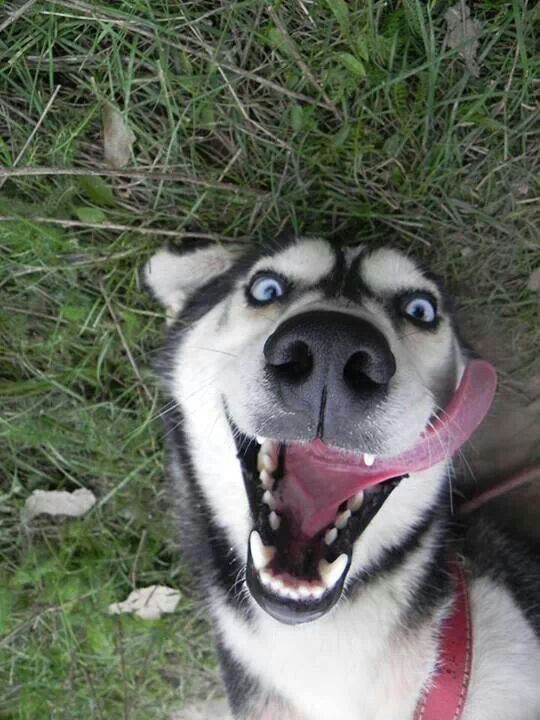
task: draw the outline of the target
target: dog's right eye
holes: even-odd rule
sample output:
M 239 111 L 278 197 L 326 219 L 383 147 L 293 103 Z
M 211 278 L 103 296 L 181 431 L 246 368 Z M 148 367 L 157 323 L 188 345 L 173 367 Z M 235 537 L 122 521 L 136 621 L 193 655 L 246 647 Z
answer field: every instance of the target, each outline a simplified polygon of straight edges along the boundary
M 286 291 L 286 281 L 278 275 L 273 273 L 258 273 L 251 281 L 247 289 L 248 299 L 252 302 L 259 305 L 268 304 L 273 302 L 284 295 Z

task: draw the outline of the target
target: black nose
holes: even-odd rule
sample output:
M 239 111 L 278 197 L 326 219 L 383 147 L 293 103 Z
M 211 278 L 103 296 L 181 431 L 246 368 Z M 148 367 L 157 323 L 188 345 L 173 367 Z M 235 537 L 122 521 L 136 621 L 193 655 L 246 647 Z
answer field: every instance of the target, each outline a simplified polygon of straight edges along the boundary
M 396 370 L 395 358 L 383 333 L 367 321 L 350 314 L 333 311 L 309 311 L 286 319 L 267 340 L 264 347 L 267 375 L 271 383 L 278 385 L 280 399 L 290 411 L 301 405 L 304 413 L 307 404 L 315 414 L 320 414 L 321 398 L 327 395 L 338 414 L 353 404 L 374 402 L 386 393 L 389 382 Z

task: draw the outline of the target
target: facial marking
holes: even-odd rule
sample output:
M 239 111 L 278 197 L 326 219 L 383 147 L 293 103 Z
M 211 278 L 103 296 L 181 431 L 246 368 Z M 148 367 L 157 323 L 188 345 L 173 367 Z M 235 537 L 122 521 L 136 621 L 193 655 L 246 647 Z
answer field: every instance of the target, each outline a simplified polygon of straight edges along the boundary
M 263 256 L 254 266 L 251 271 L 252 275 L 261 270 L 271 270 L 291 279 L 292 282 L 296 282 L 306 285 L 314 285 L 330 275 L 335 263 L 335 255 L 328 243 L 321 239 L 300 240 L 276 255 Z
M 375 293 L 381 295 L 396 294 L 403 290 L 412 289 L 416 290 L 425 289 L 437 295 L 437 289 L 433 282 L 427 279 L 412 261 L 404 255 L 391 249 L 384 248 L 374 252 L 367 256 L 360 266 L 360 271 L 363 282 Z

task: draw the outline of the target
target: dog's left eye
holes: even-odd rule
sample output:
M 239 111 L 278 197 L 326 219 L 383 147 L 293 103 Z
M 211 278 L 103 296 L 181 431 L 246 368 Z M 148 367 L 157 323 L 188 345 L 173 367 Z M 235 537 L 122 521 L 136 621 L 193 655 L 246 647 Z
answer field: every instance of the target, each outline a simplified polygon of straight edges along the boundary
M 424 325 L 433 325 L 437 318 L 437 310 L 435 300 L 424 294 L 416 294 L 418 295 L 408 296 L 402 299 L 401 304 L 402 313 L 410 319 Z
M 259 304 L 269 304 L 286 293 L 285 281 L 280 277 L 272 273 L 263 273 L 255 276 L 248 287 L 248 294 L 249 298 Z

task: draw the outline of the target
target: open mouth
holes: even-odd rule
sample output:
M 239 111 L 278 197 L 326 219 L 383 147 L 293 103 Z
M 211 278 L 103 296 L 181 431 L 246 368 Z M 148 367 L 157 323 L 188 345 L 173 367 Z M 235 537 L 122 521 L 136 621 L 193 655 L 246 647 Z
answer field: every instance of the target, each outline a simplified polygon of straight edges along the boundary
M 422 434 L 414 447 L 399 456 L 388 458 L 379 458 L 364 452 L 349 452 L 330 447 L 318 439 L 310 443 L 298 443 L 244 436 L 234 427 L 234 434 L 253 520 L 253 528 L 250 535 L 246 572 L 246 582 L 253 598 L 267 612 L 281 622 L 292 624 L 314 620 L 327 612 L 341 597 L 352 558 L 354 545 L 400 481 L 410 473 L 424 470 L 451 456 L 470 436 L 485 416 L 491 404 L 496 386 L 496 376 L 491 364 L 473 359 L 468 364 L 455 395 L 445 412 Z
M 268 439 L 259 438 L 250 444 L 249 450 L 240 453 L 246 481 L 251 486 L 250 501 L 255 526 L 250 535 L 247 572 L 247 581 L 251 594 L 261 607 L 278 620 L 290 624 L 313 620 L 327 612 L 339 599 L 351 560 L 353 546 L 402 477 L 392 478 L 368 489 L 355 492 L 350 498 L 339 502 L 329 494 L 326 499 L 325 511 L 319 514 L 317 524 L 309 524 L 311 505 L 303 491 L 303 481 L 316 471 L 315 464 L 308 461 L 309 446 L 282 443 Z M 363 462 L 374 463 L 373 455 L 362 455 Z M 303 472 L 298 474 L 297 461 L 303 460 Z

